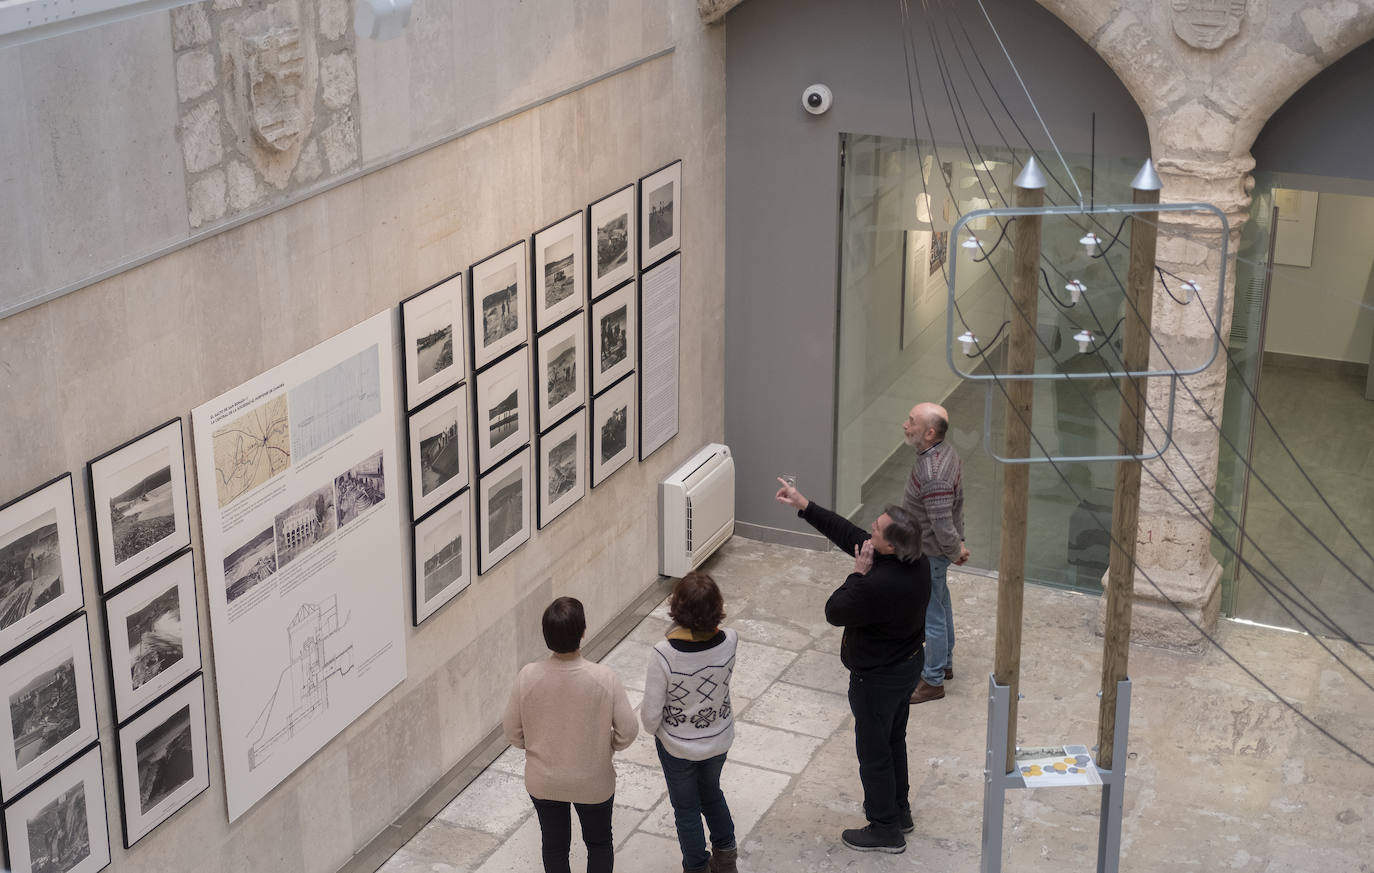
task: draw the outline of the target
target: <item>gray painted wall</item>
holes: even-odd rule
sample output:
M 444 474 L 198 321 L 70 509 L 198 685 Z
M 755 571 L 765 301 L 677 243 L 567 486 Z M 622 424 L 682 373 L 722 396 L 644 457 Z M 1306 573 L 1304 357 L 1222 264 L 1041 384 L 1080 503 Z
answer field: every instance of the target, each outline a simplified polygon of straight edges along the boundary
M 838 158 L 841 131 L 911 137 L 913 130 L 898 4 L 885 0 L 750 0 L 727 15 L 726 304 L 726 437 L 737 463 L 737 517 L 750 535 L 792 542 L 807 526 L 772 501 L 773 476 L 784 470 L 798 474 L 800 489 L 823 504 L 833 504 L 840 176 Z M 1062 150 L 1089 151 L 1091 113 L 1096 112 L 1098 153 L 1121 155 L 1148 153 L 1145 120 L 1125 89 L 1095 52 L 1049 13 L 1033 3 L 989 0 L 987 7 Z M 1034 116 L 984 21 L 964 4 L 957 4 L 982 60 L 1003 98 L 1038 150 L 1046 143 L 1034 128 Z M 958 147 L 959 140 L 922 18 L 915 18 L 920 73 L 938 140 Z M 819 118 L 804 113 L 799 100 L 806 85 L 824 82 L 835 92 L 834 109 Z M 1002 142 L 975 99 L 963 105 L 979 142 Z M 962 99 L 973 96 L 958 56 L 950 54 Z M 996 119 L 1009 137 L 1016 135 L 1003 114 Z M 967 47 L 963 59 L 981 76 Z M 935 24 L 950 45 L 944 22 Z M 997 106 L 986 86 L 984 99 Z
M 1370 96 L 1374 86 L 1374 41 L 1357 48 L 1312 79 L 1275 112 L 1258 135 L 1252 149 L 1257 171 L 1271 171 L 1343 178 L 1374 180 L 1374 162 L 1369 144 L 1374 140 L 1374 103 Z

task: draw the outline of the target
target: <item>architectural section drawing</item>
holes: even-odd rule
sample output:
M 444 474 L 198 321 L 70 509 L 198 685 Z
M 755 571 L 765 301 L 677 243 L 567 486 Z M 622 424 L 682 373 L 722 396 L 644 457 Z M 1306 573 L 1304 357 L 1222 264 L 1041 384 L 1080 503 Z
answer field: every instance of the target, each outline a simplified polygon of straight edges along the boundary
M 349 673 L 353 667 L 353 646 L 347 638 L 340 635 L 348 619 L 340 622 L 336 595 L 316 604 L 302 604 L 286 629 L 290 662 L 279 676 L 274 692 L 247 735 L 248 768 L 253 771 L 268 759 L 278 744 L 289 739 L 329 708 L 329 679 Z

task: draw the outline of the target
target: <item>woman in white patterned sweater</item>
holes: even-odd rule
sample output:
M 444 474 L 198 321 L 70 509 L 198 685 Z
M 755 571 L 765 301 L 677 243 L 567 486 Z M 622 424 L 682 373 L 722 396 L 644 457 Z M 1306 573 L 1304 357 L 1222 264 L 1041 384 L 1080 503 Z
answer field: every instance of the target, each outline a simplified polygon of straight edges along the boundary
M 653 734 L 673 809 L 685 873 L 735 873 L 737 853 L 733 820 L 720 786 L 720 774 L 735 733 L 729 686 L 738 642 L 735 631 L 718 627 L 724 617 L 723 598 L 714 580 L 706 573 L 692 572 L 679 581 L 670 599 L 669 612 L 675 623 L 650 655 L 640 716 L 646 731 Z M 710 832 L 711 852 L 707 851 L 702 818 Z

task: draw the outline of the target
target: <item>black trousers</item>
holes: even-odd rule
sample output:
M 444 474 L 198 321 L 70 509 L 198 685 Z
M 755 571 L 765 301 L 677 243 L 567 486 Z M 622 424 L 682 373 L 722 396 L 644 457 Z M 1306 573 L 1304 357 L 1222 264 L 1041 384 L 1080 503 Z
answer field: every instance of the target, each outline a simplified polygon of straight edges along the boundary
M 900 812 L 910 808 L 906 735 L 910 697 L 918 683 L 924 662 L 922 649 L 909 659 L 897 665 L 860 676 L 850 673 L 849 701 L 855 720 L 856 749 L 866 817 L 871 824 L 882 829 L 898 829 Z
M 569 806 L 575 806 L 581 826 L 583 839 L 587 849 L 587 873 L 611 873 L 613 868 L 612 815 L 614 795 L 599 804 L 571 804 L 566 801 L 545 800 L 531 797 L 540 824 L 542 841 L 542 857 L 545 873 L 570 873 L 571 816 Z

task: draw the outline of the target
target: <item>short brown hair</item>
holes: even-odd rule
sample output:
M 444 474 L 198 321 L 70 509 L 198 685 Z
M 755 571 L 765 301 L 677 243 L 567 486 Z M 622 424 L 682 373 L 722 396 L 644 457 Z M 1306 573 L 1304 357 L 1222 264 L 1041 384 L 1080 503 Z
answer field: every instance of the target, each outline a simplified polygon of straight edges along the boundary
M 556 599 L 547 607 L 542 616 L 542 630 L 547 647 L 554 652 L 565 654 L 579 650 L 586 626 L 584 609 L 582 604 L 578 599 L 565 596 Z
M 678 624 L 693 631 L 704 632 L 716 629 L 725 616 L 723 598 L 717 585 L 709 574 L 698 571 L 692 571 L 682 578 L 674 588 L 669 604 L 669 616 Z

